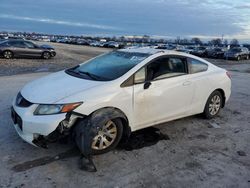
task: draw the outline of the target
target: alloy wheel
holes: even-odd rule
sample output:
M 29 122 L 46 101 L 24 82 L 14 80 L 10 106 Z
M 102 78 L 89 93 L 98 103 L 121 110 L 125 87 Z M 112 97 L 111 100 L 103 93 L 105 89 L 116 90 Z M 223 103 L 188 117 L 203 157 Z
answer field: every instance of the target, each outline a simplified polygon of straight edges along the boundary
M 46 52 L 44 52 L 43 57 L 45 59 L 49 59 L 50 57 L 50 53 Z
M 98 133 L 94 138 L 91 146 L 93 150 L 102 150 L 107 148 L 112 145 L 112 144 L 115 140 L 117 136 L 117 127 L 115 123 L 111 120 L 109 120 L 102 128 L 102 129 L 98 131 Z
M 13 55 L 11 51 L 5 51 L 4 54 L 3 54 L 6 59 L 8 59 L 12 58 Z
M 214 95 L 211 99 L 210 103 L 209 104 L 209 112 L 212 116 L 216 115 L 219 111 L 221 106 L 221 100 L 220 96 L 216 95 Z

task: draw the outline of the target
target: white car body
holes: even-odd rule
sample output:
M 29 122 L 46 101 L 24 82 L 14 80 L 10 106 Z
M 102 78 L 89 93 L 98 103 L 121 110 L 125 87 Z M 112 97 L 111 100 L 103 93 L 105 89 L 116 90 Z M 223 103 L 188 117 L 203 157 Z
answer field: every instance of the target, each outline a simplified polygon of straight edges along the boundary
M 21 90 L 21 94 L 25 99 L 34 104 L 26 108 L 20 107 L 16 105 L 16 98 L 13 102 L 13 107 L 15 111 L 22 119 L 22 131 L 17 124 L 15 124 L 16 132 L 26 141 L 34 145 L 32 141 L 39 135 L 47 136 L 57 128 L 60 122 L 64 120 L 66 113 L 50 115 L 34 115 L 33 113 L 39 104 L 61 104 L 79 102 L 84 103 L 73 111 L 87 116 L 95 111 L 107 107 L 113 107 L 118 109 L 124 113 L 128 120 L 131 131 L 135 131 L 140 129 L 176 119 L 201 113 L 203 112 L 208 98 L 212 92 L 218 89 L 223 90 L 225 96 L 225 102 L 228 100 L 231 92 L 231 80 L 226 74 L 226 70 L 220 68 L 202 59 L 189 54 L 173 51 L 166 51 L 149 48 L 140 48 L 138 49 L 125 49 L 119 51 L 151 53 L 150 56 L 135 66 L 122 76 L 112 81 L 99 81 L 87 80 L 71 76 L 63 71 L 57 72 L 36 80 L 29 83 Z M 128 87 L 121 87 L 121 84 L 125 82 L 129 77 L 135 73 L 142 67 L 152 60 L 163 55 L 183 56 L 198 60 L 208 65 L 207 71 L 193 74 L 190 74 L 153 81 L 149 89 L 144 89 L 143 84 L 138 84 Z

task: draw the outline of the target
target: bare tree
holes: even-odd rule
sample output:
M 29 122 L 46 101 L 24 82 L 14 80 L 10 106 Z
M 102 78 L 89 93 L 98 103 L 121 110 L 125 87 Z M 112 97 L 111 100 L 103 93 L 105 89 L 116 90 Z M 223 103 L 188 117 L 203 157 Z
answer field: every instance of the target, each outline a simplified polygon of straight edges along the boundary
M 222 40 L 219 38 L 215 39 L 214 39 L 210 41 L 210 44 L 216 46 L 220 46 L 222 44 Z
M 236 39 L 232 39 L 230 43 L 230 45 L 234 46 L 238 46 L 239 44 L 238 40 Z
M 195 37 L 191 39 L 191 42 L 197 45 L 201 45 L 202 43 L 201 39 L 197 37 Z

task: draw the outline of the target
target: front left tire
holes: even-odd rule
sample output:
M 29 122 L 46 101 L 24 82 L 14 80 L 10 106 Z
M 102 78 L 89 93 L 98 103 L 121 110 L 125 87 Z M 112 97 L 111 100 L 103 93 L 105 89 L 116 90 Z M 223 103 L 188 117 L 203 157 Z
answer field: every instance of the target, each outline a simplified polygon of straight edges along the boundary
M 102 154 L 108 152 L 112 150 L 117 146 L 121 139 L 123 134 L 123 126 L 122 122 L 120 118 L 110 118 L 95 116 L 97 117 L 92 117 L 93 115 L 89 116 L 91 117 L 87 117 L 79 121 L 74 128 L 73 135 L 73 137 L 76 143 L 82 154 L 89 155 L 95 155 Z
M 109 120 L 102 126 L 98 132 L 94 137 L 91 145 L 92 153 L 95 154 L 102 154 L 110 151 L 114 149 L 118 144 L 121 139 L 123 131 L 123 127 L 122 122 L 118 117 L 117 119 Z

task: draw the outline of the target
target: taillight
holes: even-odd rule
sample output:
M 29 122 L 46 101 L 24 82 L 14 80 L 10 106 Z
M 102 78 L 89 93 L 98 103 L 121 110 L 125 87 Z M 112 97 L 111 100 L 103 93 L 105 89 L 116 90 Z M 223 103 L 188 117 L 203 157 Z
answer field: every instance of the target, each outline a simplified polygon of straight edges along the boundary
M 231 80 L 232 75 L 231 77 L 230 71 L 229 73 L 227 70 L 226 74 Z

